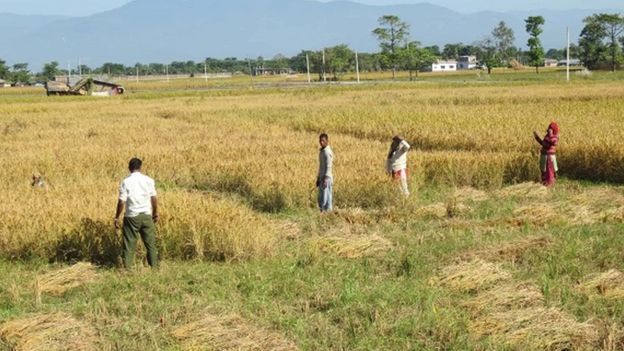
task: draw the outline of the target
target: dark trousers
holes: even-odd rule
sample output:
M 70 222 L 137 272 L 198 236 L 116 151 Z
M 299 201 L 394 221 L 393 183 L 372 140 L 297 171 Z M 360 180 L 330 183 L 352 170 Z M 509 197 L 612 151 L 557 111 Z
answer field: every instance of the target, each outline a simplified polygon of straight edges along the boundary
M 142 214 L 136 217 L 125 217 L 123 223 L 123 260 L 126 268 L 131 268 L 134 264 L 134 259 L 137 241 L 140 236 L 146 248 L 148 262 L 151 267 L 156 267 L 158 264 L 158 254 L 156 245 L 155 230 L 155 226 L 151 215 L 146 214 Z

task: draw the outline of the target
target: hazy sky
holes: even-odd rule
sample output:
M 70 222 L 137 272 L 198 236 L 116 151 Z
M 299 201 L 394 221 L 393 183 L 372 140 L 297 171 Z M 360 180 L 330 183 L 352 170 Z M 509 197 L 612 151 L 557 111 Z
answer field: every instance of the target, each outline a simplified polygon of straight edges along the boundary
M 551 0 L 547 2 L 540 0 L 506 1 L 496 0 L 430 0 L 426 2 L 447 7 L 460 12 L 473 12 L 485 10 L 507 11 L 514 10 L 561 9 L 577 9 L 581 8 L 598 9 L 618 9 L 624 11 L 624 0 Z M 22 14 L 53 14 L 69 16 L 83 16 L 119 7 L 131 0 L 0 0 L 0 13 L 8 12 Z M 383 5 L 401 3 L 412 3 L 425 2 L 421 0 L 357 0 L 358 2 L 375 5 Z

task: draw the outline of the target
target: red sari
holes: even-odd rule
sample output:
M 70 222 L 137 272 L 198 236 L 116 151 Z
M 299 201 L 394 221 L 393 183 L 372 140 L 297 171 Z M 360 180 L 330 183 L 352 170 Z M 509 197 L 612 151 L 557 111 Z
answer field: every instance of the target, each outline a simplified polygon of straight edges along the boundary
M 552 130 L 552 134 L 548 133 L 543 139 L 539 139 L 536 135 L 536 139 L 542 146 L 540 158 L 540 167 L 542 184 L 548 187 L 551 187 L 555 184 L 558 170 L 558 165 L 556 155 L 556 150 L 558 143 L 558 136 L 559 128 L 555 123 L 551 123 L 548 129 Z

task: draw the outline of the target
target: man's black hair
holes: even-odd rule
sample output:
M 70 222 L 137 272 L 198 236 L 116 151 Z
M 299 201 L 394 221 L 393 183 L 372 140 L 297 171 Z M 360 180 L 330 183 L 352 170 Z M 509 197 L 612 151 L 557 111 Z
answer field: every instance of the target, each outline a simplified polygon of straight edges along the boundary
M 130 172 L 134 172 L 140 170 L 142 166 L 142 162 L 140 159 L 136 158 L 132 158 L 129 163 L 129 168 Z
M 326 133 L 322 133 L 321 135 L 320 133 L 319 139 L 324 139 L 329 140 L 329 138 L 327 134 Z

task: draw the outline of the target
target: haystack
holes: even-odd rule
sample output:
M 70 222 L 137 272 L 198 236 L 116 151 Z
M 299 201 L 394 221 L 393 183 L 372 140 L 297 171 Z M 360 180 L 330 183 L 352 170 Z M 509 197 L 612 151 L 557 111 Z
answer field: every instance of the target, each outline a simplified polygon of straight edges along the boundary
M 67 314 L 61 313 L 47 314 L 36 315 L 7 322 L 0 326 L 0 337 L 2 341 L 9 345 L 13 351 L 91 351 L 99 350 L 97 334 L 91 325 L 75 319 Z
M 515 197 L 519 198 L 538 199 L 546 197 L 548 193 L 548 189 L 539 183 L 527 182 L 507 187 L 500 190 L 496 192 L 497 196 L 505 198 Z
M 505 261 L 518 262 L 528 251 L 545 248 L 553 242 L 548 237 L 540 236 L 533 236 L 492 246 L 484 249 L 468 253 L 466 256 L 471 257 L 478 257 L 489 260 L 498 261 Z
M 376 234 L 370 235 L 351 235 L 323 237 L 317 239 L 313 241 L 313 244 L 317 246 L 320 250 L 326 253 L 332 253 L 340 257 L 351 259 L 355 259 L 363 257 L 373 256 L 382 253 L 384 253 L 392 249 L 392 243 L 388 240 Z
M 561 220 L 563 216 L 550 206 L 525 206 L 516 209 L 513 213 L 514 217 L 510 220 L 512 224 L 519 225 L 524 225 L 529 224 L 537 226 L 544 226 L 550 223 L 555 220 Z
M 236 350 L 254 350 L 261 351 L 268 350 L 283 351 L 298 350 L 297 346 L 282 335 L 256 326 L 241 317 L 237 315 L 219 315 L 206 313 L 202 319 L 190 323 L 176 328 L 172 333 L 175 338 L 179 340 L 184 350 L 217 350 L 221 351 Z
M 470 212 L 471 208 L 459 202 L 452 202 L 447 204 L 440 202 L 418 208 L 415 213 L 418 216 L 431 218 L 438 219 L 442 219 L 449 218 L 461 215 Z
M 530 307 L 497 312 L 485 315 L 473 321 L 470 325 L 470 329 L 474 336 L 478 338 L 489 336 L 490 340 L 498 344 L 507 345 L 516 349 L 527 350 L 540 350 L 557 351 L 585 349 L 591 345 L 595 345 L 598 335 L 595 326 L 588 323 L 580 323 L 572 316 L 556 308 L 536 307 Z
M 529 283 L 508 283 L 482 292 L 464 304 L 471 311 L 473 315 L 478 315 L 508 311 L 514 309 L 514 310 L 543 306 L 544 302 L 544 297 L 541 291 L 536 285 Z
M 454 290 L 467 292 L 476 291 L 487 288 L 498 282 L 511 279 L 511 274 L 502 269 L 499 265 L 492 263 L 486 262 L 480 259 L 475 260 L 464 262 L 449 266 L 443 269 L 437 280 L 438 284 Z
M 71 289 L 96 281 L 99 277 L 95 267 L 89 263 L 79 263 L 72 266 L 51 272 L 37 277 L 36 288 L 38 293 L 47 293 L 55 295 L 61 295 Z
M 454 192 L 454 196 L 458 202 L 463 202 L 467 201 L 480 202 L 484 201 L 488 199 L 488 194 L 483 191 L 469 187 L 465 187 L 458 189 Z
M 579 283 L 577 287 L 579 291 L 585 294 L 590 298 L 602 297 L 612 299 L 620 299 L 624 298 L 624 273 L 614 269 L 603 273 L 593 274 L 588 276 Z

